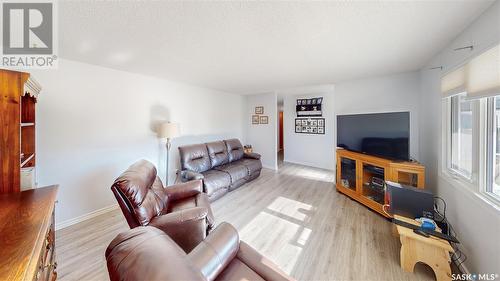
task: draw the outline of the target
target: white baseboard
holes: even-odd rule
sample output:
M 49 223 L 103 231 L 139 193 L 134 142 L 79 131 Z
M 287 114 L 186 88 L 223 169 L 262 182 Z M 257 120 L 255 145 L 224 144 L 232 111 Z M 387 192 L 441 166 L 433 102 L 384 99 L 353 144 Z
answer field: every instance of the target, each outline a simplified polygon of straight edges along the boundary
M 115 205 L 108 206 L 91 212 L 62 222 L 58 223 L 56 221 L 56 230 L 59 230 L 84 221 L 95 217 L 108 212 L 115 210 L 119 208 L 119 204 L 113 204 Z
M 276 171 L 277 170 L 276 167 L 274 167 L 266 165 L 263 164 L 262 167 L 268 169 Z
M 298 161 L 286 159 L 282 162 L 287 163 L 288 163 L 300 165 L 309 167 L 321 169 L 329 171 L 334 171 L 336 170 L 324 167 L 321 167 L 313 163 L 309 163 Z

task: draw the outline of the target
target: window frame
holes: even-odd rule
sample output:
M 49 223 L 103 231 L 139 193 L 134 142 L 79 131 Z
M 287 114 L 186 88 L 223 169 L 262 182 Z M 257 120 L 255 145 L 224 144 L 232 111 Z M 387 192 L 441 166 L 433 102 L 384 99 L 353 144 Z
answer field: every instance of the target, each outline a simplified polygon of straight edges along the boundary
M 481 125 L 482 137 L 483 141 L 481 145 L 482 149 L 480 154 L 482 158 L 480 162 L 482 171 L 481 174 L 483 179 L 480 185 L 480 193 L 484 195 L 489 199 L 499 206 L 500 206 L 500 196 L 492 192 L 494 179 L 494 164 L 495 159 L 494 155 L 495 149 L 495 136 L 496 132 L 495 123 L 495 100 L 497 96 L 480 99 L 483 101 L 483 121 Z
M 484 98 L 471 100 L 471 108 L 473 112 L 473 134 L 472 168 L 471 179 L 468 178 L 451 167 L 451 139 L 452 125 L 451 120 L 452 116 L 451 103 L 451 96 L 442 99 L 442 142 L 440 172 L 443 178 L 453 184 L 471 192 L 489 204 L 500 210 L 500 197 L 490 191 L 491 190 L 489 186 L 493 170 L 488 167 L 492 156 L 489 155 L 491 151 L 491 145 L 495 143 L 489 130 L 494 124 L 494 117 L 492 119 L 489 115 L 494 116 L 494 111 L 491 111 L 494 106 L 489 98 Z
M 458 181 L 469 188 L 477 191 L 478 176 L 479 172 L 478 166 L 479 162 L 478 155 L 479 155 L 478 146 L 479 142 L 478 133 L 480 119 L 480 105 L 479 101 L 471 100 L 472 122 L 472 156 L 471 175 L 469 177 L 457 169 L 452 167 L 452 132 L 453 128 L 452 123 L 452 98 L 459 95 L 463 95 L 466 93 L 462 93 L 444 98 L 443 117 L 443 158 L 442 173 L 455 180 Z

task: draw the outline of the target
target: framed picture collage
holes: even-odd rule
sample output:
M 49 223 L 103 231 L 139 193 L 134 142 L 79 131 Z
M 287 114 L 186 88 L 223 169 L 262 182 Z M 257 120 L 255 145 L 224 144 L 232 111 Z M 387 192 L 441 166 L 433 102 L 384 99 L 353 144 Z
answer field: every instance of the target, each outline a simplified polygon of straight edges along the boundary
M 325 134 L 325 118 L 296 118 L 295 121 L 295 133 L 312 134 Z

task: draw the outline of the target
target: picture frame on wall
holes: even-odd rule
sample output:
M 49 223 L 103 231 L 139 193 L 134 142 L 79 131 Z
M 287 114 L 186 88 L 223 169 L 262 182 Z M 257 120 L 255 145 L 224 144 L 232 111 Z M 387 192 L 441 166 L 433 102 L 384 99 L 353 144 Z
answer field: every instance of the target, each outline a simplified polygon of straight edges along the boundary
M 259 115 L 252 115 L 252 124 L 259 124 Z
M 307 134 L 316 135 L 324 135 L 326 130 L 325 129 L 325 118 L 296 118 L 295 121 L 295 133 Z
M 260 116 L 260 124 L 268 124 L 268 116 Z
M 264 107 L 262 106 L 258 106 L 256 107 L 255 108 L 255 114 L 261 115 L 259 114 L 264 114 Z

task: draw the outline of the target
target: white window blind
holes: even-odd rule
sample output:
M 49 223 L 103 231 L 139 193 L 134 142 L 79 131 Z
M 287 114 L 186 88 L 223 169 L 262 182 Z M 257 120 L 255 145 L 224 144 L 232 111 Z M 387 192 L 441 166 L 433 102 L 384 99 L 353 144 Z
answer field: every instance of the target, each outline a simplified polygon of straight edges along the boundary
M 468 64 L 467 87 L 467 95 L 469 99 L 493 96 L 500 94 L 500 45 L 498 45 L 473 59 Z
M 496 46 L 474 58 L 466 64 L 459 68 L 445 75 L 441 81 L 441 90 L 444 98 L 466 92 L 467 94 L 467 99 L 473 99 L 500 95 L 500 45 L 496 45 Z
M 443 94 L 443 97 L 447 97 L 455 95 L 462 93 L 466 91 L 466 68 L 467 67 L 463 66 L 446 75 L 442 78 L 441 85 L 441 90 Z

